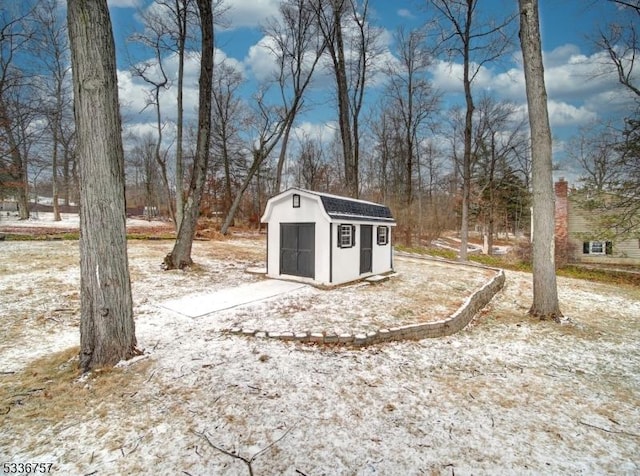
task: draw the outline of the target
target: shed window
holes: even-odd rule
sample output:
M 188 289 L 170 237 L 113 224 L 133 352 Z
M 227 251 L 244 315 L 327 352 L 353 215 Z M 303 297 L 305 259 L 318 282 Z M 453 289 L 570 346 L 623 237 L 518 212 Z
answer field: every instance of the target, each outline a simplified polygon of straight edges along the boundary
M 380 245 L 387 245 L 389 241 L 389 228 L 386 226 L 378 226 L 377 229 L 377 244 Z
M 338 244 L 339 248 L 350 248 L 355 246 L 355 226 L 342 224 L 338 226 Z
M 611 255 L 613 248 L 611 241 L 589 241 L 587 242 L 583 242 L 583 254 L 602 255 Z
M 293 194 L 292 199 L 293 208 L 299 208 L 300 206 L 300 195 L 298 194 Z

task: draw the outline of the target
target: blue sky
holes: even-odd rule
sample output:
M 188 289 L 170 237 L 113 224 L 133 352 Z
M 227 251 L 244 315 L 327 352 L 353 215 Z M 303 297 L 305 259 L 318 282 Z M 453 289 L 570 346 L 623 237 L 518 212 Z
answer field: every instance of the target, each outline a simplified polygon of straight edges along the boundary
M 590 37 L 618 15 L 617 9 L 606 0 L 540 0 L 540 11 L 550 118 L 554 135 L 555 160 L 564 168 L 559 173 L 572 177 L 576 172 L 566 160 L 567 141 L 583 126 L 595 120 L 610 117 L 623 117 L 630 109 L 633 101 L 611 74 L 602 74 L 602 66 L 606 61 L 606 55 L 595 47 Z M 277 13 L 278 0 L 226 0 L 228 29 L 216 32 L 219 56 L 226 56 L 248 79 L 245 90 L 253 88 L 256 80 L 266 75 L 273 64 L 261 42 L 263 38 L 259 26 L 264 20 Z M 137 11 L 149 5 L 149 0 L 109 0 L 111 15 L 118 51 L 120 94 L 125 116 L 134 129 L 140 131 L 149 130 L 151 126 L 148 114 L 141 114 L 145 86 L 127 72 L 126 36 L 139 27 Z M 477 95 L 485 91 L 492 92 L 497 98 L 513 101 L 525 110 L 524 82 L 521 68 L 519 48 L 516 43 L 516 48 L 498 64 L 490 65 L 479 74 L 474 87 Z M 373 15 L 370 22 L 384 29 L 383 40 L 386 44 L 388 55 L 393 55 L 392 33 L 400 25 L 410 28 L 422 25 L 429 16 L 429 10 L 425 10 L 426 2 L 412 1 L 370 0 Z M 460 63 L 441 61 L 433 63 L 432 80 L 436 88 L 442 92 L 445 105 L 461 101 Z M 298 127 L 321 134 L 332 129 L 333 109 L 327 107 L 315 109 L 300 121 Z M 187 110 L 192 112 L 197 101 L 197 64 L 191 64 L 188 72 L 192 81 L 186 93 Z M 516 8 L 517 0 L 482 0 L 481 7 L 491 6 L 488 12 L 504 13 Z M 170 105 L 176 96 L 169 91 L 165 96 L 168 114 L 173 109 Z M 328 87 L 324 98 L 329 98 L 331 93 Z M 377 93 L 373 87 L 371 98 Z

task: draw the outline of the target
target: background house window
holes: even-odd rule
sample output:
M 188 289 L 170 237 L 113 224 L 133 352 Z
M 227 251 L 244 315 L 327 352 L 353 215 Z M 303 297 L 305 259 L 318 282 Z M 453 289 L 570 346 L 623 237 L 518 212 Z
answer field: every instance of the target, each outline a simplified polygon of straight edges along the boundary
M 293 204 L 293 208 L 299 208 L 300 206 L 300 195 L 298 194 L 293 194 L 292 198 Z
M 594 242 L 590 242 L 590 248 L 589 253 L 592 254 L 604 254 L 605 248 L 604 243 L 600 241 L 592 241 Z
M 355 225 L 343 225 L 338 225 L 338 246 L 341 248 L 349 248 L 355 246 Z
M 388 234 L 389 228 L 386 226 L 378 226 L 377 229 L 377 244 L 380 245 L 387 245 L 388 243 L 388 239 L 389 235 Z
M 584 241 L 583 244 L 583 254 L 604 255 L 611 255 L 613 248 L 611 241 Z

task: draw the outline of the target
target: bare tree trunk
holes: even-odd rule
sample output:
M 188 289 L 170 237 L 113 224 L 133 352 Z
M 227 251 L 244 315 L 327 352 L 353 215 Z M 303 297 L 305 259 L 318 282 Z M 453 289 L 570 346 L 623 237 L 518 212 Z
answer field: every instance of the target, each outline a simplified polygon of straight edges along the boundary
M 58 173 L 58 149 L 57 130 L 53 136 L 53 144 L 54 144 L 52 156 L 52 203 L 53 207 L 54 221 L 61 221 L 61 218 L 59 206 L 59 196 Z
M 233 222 L 243 196 L 255 174 L 259 169 L 264 160 L 268 154 L 265 154 L 262 149 L 254 150 L 254 159 L 251 166 L 248 171 L 246 176 L 232 203 L 221 229 L 221 233 L 224 235 L 228 234 L 229 229 Z
M 80 243 L 81 284 L 80 365 L 83 371 L 114 364 L 135 354 L 136 339 L 127 256 L 124 181 L 124 158 L 118 102 L 115 51 L 107 0 L 69 0 L 67 13 L 70 40 L 80 167 L 80 222 L 81 226 Z
M 63 184 L 62 197 L 64 205 L 69 206 L 70 204 L 70 164 L 69 155 L 65 152 L 63 155 L 62 174 Z
M 9 150 L 8 154 L 11 159 L 10 175 L 11 179 L 11 188 L 15 189 L 17 196 L 17 201 L 20 220 L 29 220 L 28 179 L 25 160 L 24 160 L 11 125 L 11 121 L 7 115 L 7 107 L 0 97 L 0 125 L 4 130 Z
M 59 205 L 58 155 L 60 129 L 60 125 L 63 107 L 62 94 L 62 85 L 60 81 L 56 85 L 56 108 L 54 112 L 54 118 L 52 126 L 52 140 L 53 144 L 52 159 L 52 198 L 54 221 L 61 221 Z
M 460 261 L 466 261 L 468 258 L 468 240 L 469 212 L 471 181 L 471 155 L 473 128 L 473 113 L 475 109 L 471 89 L 470 58 L 470 45 L 471 27 L 473 19 L 473 14 L 472 1 L 467 1 L 468 5 L 466 11 L 466 19 L 464 31 L 459 34 L 463 37 L 463 83 L 466 107 L 464 133 L 463 174 L 463 195 L 462 206 L 461 229 L 460 234 L 461 242 L 459 256 Z
M 59 150 L 62 144 L 63 131 L 62 126 L 65 111 L 70 104 L 71 96 L 67 87 L 67 79 L 70 72 L 67 56 L 69 46 L 67 30 L 58 13 L 58 3 L 54 0 L 40 0 L 34 12 L 36 44 L 34 48 L 34 56 L 38 61 L 43 71 L 42 86 L 45 90 L 45 94 L 51 94 L 52 103 L 44 99 L 43 104 L 48 128 L 51 134 L 52 150 L 52 202 L 54 221 L 60 221 L 59 196 L 60 187 L 58 166 L 59 162 Z
M 18 172 L 19 177 L 18 200 L 19 216 L 21 220 L 28 220 L 30 217 L 29 202 L 29 197 L 28 166 L 25 156 L 18 151 L 15 156 L 16 161 L 14 163 Z
M 183 220 L 179 227 L 178 235 L 172 252 L 165 257 L 164 264 L 166 269 L 181 269 L 192 264 L 191 252 L 194 237 L 196 233 L 202 195 L 208 168 L 211 125 L 213 70 L 213 18 L 211 0 L 197 0 L 198 9 L 200 13 L 202 50 L 199 86 L 198 131 L 194 167 L 190 185 L 190 192 L 185 204 Z
M 541 319 L 558 319 L 562 316 L 559 306 L 555 269 L 554 218 L 554 192 L 552 174 L 552 142 L 547 109 L 547 97 L 544 79 L 544 71 L 542 59 L 537 0 L 519 0 L 520 12 L 520 40 L 523 57 L 529 118 L 531 132 L 533 207 L 533 302 L 529 313 Z
M 495 181 L 496 152 L 495 145 L 495 133 L 491 132 L 491 155 L 488 184 L 489 190 L 489 203 L 488 218 L 487 241 L 487 255 L 493 255 L 494 233 L 494 225 L 495 205 L 494 201 Z
M 228 215 L 233 200 L 232 193 L 231 159 L 228 144 L 226 140 L 223 140 L 221 145 L 224 170 L 224 191 L 223 212 Z
M 430 0 L 430 2 L 451 27 L 451 31 L 444 30 L 441 35 L 443 44 L 453 42 L 445 50 L 462 56 L 463 64 L 463 83 L 466 107 L 464 130 L 464 149 L 462 169 L 463 192 L 462 201 L 462 213 L 460 229 L 461 242 L 459 256 L 460 261 L 467 261 L 467 256 L 469 225 L 469 207 L 471 183 L 472 161 L 472 141 L 474 105 L 471 86 L 478 73 L 483 65 L 495 60 L 505 53 L 509 44 L 508 27 L 513 17 L 511 15 L 497 21 L 492 14 L 491 21 L 481 21 L 478 11 L 479 0 Z M 494 16 L 500 18 L 500 13 Z
M 297 110 L 295 107 L 288 111 L 287 116 L 272 129 L 269 126 L 269 120 L 267 110 L 260 106 L 265 121 L 258 144 L 253 150 L 253 160 L 245 178 L 232 203 L 224 223 L 221 228 L 221 234 L 226 235 L 234 219 L 242 198 L 250 183 L 264 161 L 271 153 L 282 137 L 287 125 L 293 122 Z
M 176 222 L 176 213 L 174 208 L 174 204 L 171 198 L 171 188 L 167 168 L 166 157 L 163 157 L 161 149 L 163 139 L 161 113 L 159 95 L 160 88 L 156 84 L 154 91 L 155 103 L 156 121 L 157 139 L 154 150 L 154 156 L 156 162 L 160 168 L 162 181 L 167 195 L 167 204 L 169 215 L 177 230 L 180 225 Z
M 358 173 L 357 166 L 354 162 L 354 149 L 352 127 L 350 117 L 348 91 L 348 84 L 346 72 L 346 64 L 342 31 L 341 9 L 334 9 L 334 19 L 333 32 L 335 36 L 335 44 L 330 49 L 334 58 L 334 71 L 336 78 L 338 106 L 339 126 L 343 148 L 345 177 L 345 186 L 349 195 L 355 198 L 358 198 Z
M 347 0 L 332 0 L 328 3 L 329 9 L 325 10 L 326 3 L 321 0 L 316 0 L 312 5 L 316 13 L 319 27 L 326 41 L 326 47 L 330 55 L 336 82 L 336 90 L 338 111 L 338 122 L 342 147 L 345 184 L 346 191 L 350 196 L 357 198 L 359 193 L 358 180 L 358 167 L 354 153 L 353 133 L 350 110 L 349 89 L 349 82 L 347 76 L 347 62 L 345 56 L 345 50 L 343 32 L 343 16 L 347 8 Z
M 75 132 L 70 133 L 67 137 L 63 129 L 61 131 L 61 142 L 63 154 L 63 162 L 62 166 L 63 170 L 63 203 L 68 206 L 71 204 L 72 190 L 73 188 L 73 196 L 77 196 L 78 186 L 77 188 L 76 163 L 72 142 L 75 136 Z
M 267 29 L 267 34 L 276 45 L 274 51 L 278 59 L 279 70 L 278 81 L 283 101 L 283 115 L 289 118 L 285 126 L 281 147 L 276 169 L 275 194 L 280 193 L 282 185 L 282 177 L 290 135 L 295 118 L 302 108 L 303 98 L 305 91 L 309 85 L 317 64 L 321 57 L 326 45 L 326 41 L 320 33 L 316 21 L 319 10 L 309 5 L 309 0 L 286 0 L 281 2 L 279 9 L 282 20 L 270 24 Z M 288 95 L 287 89 L 291 89 L 293 96 L 289 102 Z
M 16 196 L 20 219 L 25 220 L 29 218 L 28 152 L 32 142 L 26 143 L 27 137 L 26 130 L 32 123 L 34 109 L 28 98 L 34 97 L 31 91 L 32 84 L 23 68 L 24 57 L 20 60 L 19 51 L 31 50 L 36 43 L 31 24 L 33 20 L 33 6 L 23 2 L 11 2 L 12 9 L 7 10 L 8 4 L 3 3 L 0 19 L 0 126 L 3 130 L 4 136 L 1 144 L 3 159 L 0 161 L 9 180 L 0 183 L 0 187 L 11 189 Z
M 284 132 L 282 139 L 281 149 L 279 155 L 276 172 L 276 182 L 275 187 L 274 194 L 280 193 L 282 184 L 282 176 L 284 164 L 286 157 L 287 148 L 289 140 L 290 132 L 293 125 L 293 121 L 291 121 L 286 124 Z
M 175 6 L 177 17 L 177 24 L 179 28 L 178 35 L 178 54 L 179 62 L 178 69 L 177 102 L 176 164 L 176 197 L 175 201 L 176 217 L 176 226 L 178 232 L 183 219 L 184 209 L 183 183 L 184 175 L 183 144 L 183 115 L 184 117 L 183 99 L 184 64 L 188 9 L 186 0 L 181 3 L 180 0 L 176 0 Z
M 8 121 L 1 121 L 6 124 L 5 130 L 9 142 L 12 170 L 11 175 L 15 180 L 15 187 L 17 194 L 17 201 L 19 216 L 19 220 L 28 220 L 30 216 L 29 206 L 29 202 L 27 165 L 16 141 Z

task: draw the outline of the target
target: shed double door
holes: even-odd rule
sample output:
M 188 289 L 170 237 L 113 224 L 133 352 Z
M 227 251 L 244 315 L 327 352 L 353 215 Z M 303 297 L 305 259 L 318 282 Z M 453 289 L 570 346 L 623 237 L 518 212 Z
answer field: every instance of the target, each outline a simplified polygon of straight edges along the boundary
M 360 274 L 368 273 L 372 271 L 372 235 L 373 229 L 372 225 L 360 225 Z
M 304 277 L 315 278 L 315 223 L 280 223 L 280 274 Z

